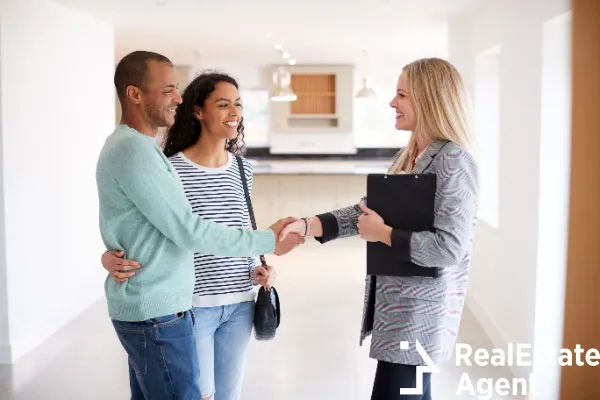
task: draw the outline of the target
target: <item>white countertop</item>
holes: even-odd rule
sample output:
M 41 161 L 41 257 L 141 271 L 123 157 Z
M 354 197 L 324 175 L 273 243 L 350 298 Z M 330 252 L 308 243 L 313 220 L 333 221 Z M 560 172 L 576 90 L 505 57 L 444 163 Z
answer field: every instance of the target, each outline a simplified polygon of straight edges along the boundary
M 254 175 L 261 175 L 293 174 L 300 175 L 365 175 L 373 173 L 386 173 L 389 167 L 390 161 L 373 160 L 291 160 L 287 161 L 281 160 L 255 160 L 251 159 L 249 160 L 254 166 Z

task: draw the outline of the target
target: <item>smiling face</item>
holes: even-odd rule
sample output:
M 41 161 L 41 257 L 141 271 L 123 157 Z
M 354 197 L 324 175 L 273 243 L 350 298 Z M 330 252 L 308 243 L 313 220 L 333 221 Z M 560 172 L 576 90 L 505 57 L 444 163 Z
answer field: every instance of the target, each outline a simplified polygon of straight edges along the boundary
M 208 97 L 204 103 L 203 107 L 198 109 L 197 116 L 201 124 L 203 134 L 207 133 L 219 139 L 235 139 L 238 134 L 238 126 L 242 117 L 242 106 L 238 90 L 235 85 L 228 82 L 220 82 L 215 85 L 215 89 Z
M 154 61 L 149 61 L 145 84 L 141 96 L 141 102 L 147 119 L 154 128 L 158 128 L 171 126 L 174 122 L 177 107 L 182 101 L 177 89 L 177 82 L 174 69 L 170 64 Z
M 396 110 L 396 116 L 395 126 L 397 130 L 412 131 L 414 132 L 417 123 L 416 116 L 412 102 L 408 92 L 406 75 L 403 71 L 399 77 L 397 83 L 396 96 L 389 102 L 390 106 Z

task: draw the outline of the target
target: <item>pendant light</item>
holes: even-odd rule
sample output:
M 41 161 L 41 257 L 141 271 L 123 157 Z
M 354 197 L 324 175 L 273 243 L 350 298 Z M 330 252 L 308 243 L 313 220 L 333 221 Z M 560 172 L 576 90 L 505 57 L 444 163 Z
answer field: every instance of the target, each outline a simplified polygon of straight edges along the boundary
M 273 76 L 273 80 L 274 86 L 271 92 L 271 102 L 291 102 L 297 100 L 297 96 L 293 91 L 291 87 L 291 74 L 283 66 L 279 66 Z M 296 61 L 290 59 L 291 55 L 283 49 L 283 45 L 275 45 L 274 49 L 282 59 L 287 61 L 290 65 L 294 65 Z
M 363 78 L 363 83 L 361 89 L 357 92 L 355 96 L 356 98 L 375 99 L 377 98 L 375 91 L 371 88 L 369 87 L 367 78 Z
M 283 67 L 281 65 L 273 75 L 273 79 L 274 87 L 271 92 L 271 101 L 276 102 L 289 102 L 297 100 L 297 95 L 293 91 L 290 86 L 291 82 L 291 74 Z
M 376 99 L 377 97 L 375 91 L 371 88 L 369 86 L 367 75 L 369 71 L 368 64 L 368 56 L 366 50 L 362 50 L 365 57 L 365 67 L 366 73 L 362 81 L 362 86 L 359 90 L 355 95 L 356 98 L 367 99 Z

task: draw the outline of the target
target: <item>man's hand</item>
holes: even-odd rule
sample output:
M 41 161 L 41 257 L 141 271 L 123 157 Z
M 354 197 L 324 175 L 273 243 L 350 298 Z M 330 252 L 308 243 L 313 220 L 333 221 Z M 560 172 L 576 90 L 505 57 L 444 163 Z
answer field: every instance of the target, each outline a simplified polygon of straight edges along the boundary
M 135 275 L 135 270 L 140 268 L 138 261 L 123 259 L 124 253 L 123 251 L 107 251 L 102 255 L 101 260 L 103 266 L 113 278 L 117 282 L 121 283 L 127 281 L 131 277 Z
M 280 235 L 278 240 L 283 241 L 287 238 L 290 233 L 295 233 L 299 235 L 304 237 L 304 234 L 307 230 L 307 228 L 305 220 L 299 219 L 293 222 L 292 222 L 285 226 Z
M 300 235 L 296 233 L 289 234 L 283 241 L 279 241 L 280 234 L 285 227 L 289 224 L 294 222 L 298 219 L 292 217 L 288 217 L 278 220 L 277 222 L 270 226 L 270 228 L 275 234 L 276 246 L 274 254 L 280 256 L 286 254 L 298 245 L 304 243 L 304 238 Z
M 274 285 L 276 276 L 275 269 L 271 266 L 263 267 L 258 265 L 253 271 L 253 277 L 254 281 L 267 289 Z
M 276 237 L 279 237 L 282 230 L 289 224 L 294 222 L 298 220 L 297 218 L 291 217 L 286 217 L 288 218 L 284 218 L 280 219 L 270 226 L 269 229 L 270 229 L 275 233 Z
M 374 211 L 366 207 L 363 203 L 359 203 L 359 207 L 363 213 L 358 219 L 358 223 L 357 227 L 361 238 L 370 242 L 382 242 L 390 245 L 392 227 L 385 225 L 383 218 Z

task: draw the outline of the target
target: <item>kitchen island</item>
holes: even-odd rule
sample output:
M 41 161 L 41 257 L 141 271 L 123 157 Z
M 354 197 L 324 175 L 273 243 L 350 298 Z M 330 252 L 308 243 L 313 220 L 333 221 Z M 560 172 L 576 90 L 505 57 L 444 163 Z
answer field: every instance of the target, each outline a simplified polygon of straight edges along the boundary
M 257 175 L 365 175 L 373 173 L 385 173 L 390 165 L 390 160 L 330 160 L 326 159 L 320 160 L 253 160 L 249 160 L 254 166 L 254 174 Z
M 342 159 L 248 159 L 254 166 L 253 189 L 252 195 L 258 227 L 264 229 L 277 219 L 289 216 L 301 217 L 320 213 L 355 204 L 366 194 L 366 183 L 368 174 L 380 174 L 386 173 L 390 163 L 389 159 L 354 160 Z

